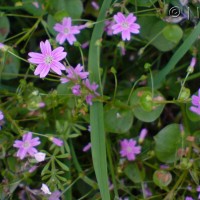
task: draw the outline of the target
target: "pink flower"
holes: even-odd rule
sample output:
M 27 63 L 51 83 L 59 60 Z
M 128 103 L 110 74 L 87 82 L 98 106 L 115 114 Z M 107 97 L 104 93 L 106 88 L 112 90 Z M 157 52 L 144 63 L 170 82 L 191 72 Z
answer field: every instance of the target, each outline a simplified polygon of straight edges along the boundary
M 131 12 L 126 18 L 121 12 L 118 12 L 115 16 L 114 14 L 114 19 L 116 23 L 116 24 L 112 26 L 113 32 L 113 34 L 117 34 L 121 32 L 122 36 L 122 40 L 130 40 L 131 38 L 131 33 L 137 34 L 139 33 L 140 25 L 136 23 L 135 24 L 136 19 L 136 15 L 135 17 Z
M 199 115 L 200 115 L 200 88 L 198 91 L 198 96 L 194 95 L 192 95 L 192 102 L 193 106 L 190 107 L 190 110 L 195 113 Z
M 136 159 L 135 155 L 138 154 L 140 154 L 141 150 L 141 147 L 140 146 L 136 146 L 136 141 L 132 139 L 129 140 L 125 139 L 122 141 L 120 141 L 121 148 L 120 155 L 121 153 L 121 157 L 128 157 L 126 158 L 130 161 L 132 161 Z
M 63 146 L 63 141 L 60 139 L 54 137 L 51 139 L 54 144 L 58 146 Z
M 184 199 L 187 200 L 194 200 L 192 197 L 188 196 Z
M 55 29 L 58 33 L 58 35 L 56 37 L 56 41 L 60 43 L 58 44 L 62 44 L 66 41 L 64 40 L 67 40 L 71 46 L 76 40 L 75 36 L 73 35 L 81 33 L 80 32 L 79 27 L 77 26 L 72 26 L 72 21 L 70 17 L 64 17 L 62 21 L 60 25 L 60 23 L 56 23 L 54 27 L 54 31 Z
M 31 58 L 28 59 L 29 62 L 38 65 L 34 73 L 35 75 L 39 75 L 40 73 L 40 78 L 43 78 L 49 73 L 50 69 L 52 70 L 59 75 L 63 74 L 62 73 L 61 70 L 65 70 L 65 66 L 58 61 L 60 61 L 66 57 L 67 53 L 62 51 L 65 49 L 63 47 L 59 47 L 53 50 L 52 52 L 51 47 L 51 46 L 48 40 L 44 41 L 46 42 L 40 42 L 40 48 L 42 53 L 37 53 L 31 52 L 28 54 Z
M 89 143 L 83 148 L 83 152 L 86 152 L 91 149 L 91 143 Z
M 197 61 L 196 57 L 192 57 L 190 64 L 190 67 L 194 68 L 194 66 L 195 66 Z
M 140 133 L 139 138 L 139 143 L 142 143 L 144 140 L 148 132 L 149 131 L 145 128 L 143 128 Z
M 3 120 L 4 119 L 4 115 L 2 111 L 0 111 L 0 120 Z
M 113 31 L 112 27 L 115 23 L 112 19 L 112 21 L 107 20 L 106 22 L 105 20 L 105 28 L 104 29 L 108 36 L 112 36 L 113 35 Z
M 92 7 L 96 10 L 99 10 L 99 5 L 94 1 L 91 2 Z
M 87 42 L 85 42 L 80 46 L 84 49 L 87 48 L 89 45 L 89 41 L 85 41 Z
M 78 85 L 74 85 L 72 88 L 72 93 L 77 96 L 79 96 L 81 94 L 80 89 L 80 85 L 76 84 Z
M 50 196 L 48 200 L 60 200 L 61 195 L 62 193 L 58 190 L 57 190 L 53 192 Z
M 94 98 L 99 95 L 96 91 L 99 86 L 95 83 L 93 83 L 91 84 L 89 80 L 90 79 L 86 79 L 83 83 L 87 88 L 90 92 L 86 97 L 86 99 L 85 99 L 87 104 L 92 105 L 92 102 L 93 98 Z
M 40 144 L 39 137 L 33 138 L 32 139 L 32 134 L 33 133 L 29 132 L 28 133 L 23 135 L 22 141 L 18 140 L 15 140 L 15 144 L 14 142 L 13 146 L 20 149 L 18 150 L 17 154 L 17 158 L 18 156 L 21 160 L 25 158 L 28 154 L 33 157 L 35 153 L 37 153 L 38 152 L 36 148 L 33 147 L 40 145 L 38 144 Z
M 74 81 L 78 81 L 78 79 L 86 79 L 88 77 L 89 73 L 87 72 L 83 72 L 83 65 L 82 67 L 79 63 L 75 68 L 71 67 L 71 66 L 67 68 L 66 67 L 66 72 L 68 73 L 66 78 L 61 78 L 61 83 L 65 83 L 71 81 L 69 80 Z

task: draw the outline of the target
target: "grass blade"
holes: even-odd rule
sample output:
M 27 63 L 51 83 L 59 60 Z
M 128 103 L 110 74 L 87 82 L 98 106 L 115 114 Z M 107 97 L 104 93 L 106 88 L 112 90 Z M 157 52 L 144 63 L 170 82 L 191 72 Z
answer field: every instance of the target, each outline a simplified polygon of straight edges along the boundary
M 103 104 L 100 102 L 94 102 L 90 109 L 90 117 L 91 133 L 92 153 L 94 168 L 97 180 L 101 195 L 102 200 L 110 200 L 110 197 L 108 183 L 108 177 L 107 166 L 106 151 L 105 132 L 104 127 Z M 98 23 L 95 26 L 92 35 L 89 51 L 89 61 L 88 66 L 90 74 L 90 79 L 93 83 L 94 80 L 96 83 L 100 83 L 99 64 L 99 50 L 97 45 L 96 47 L 96 41 L 100 39 L 102 37 L 104 26 L 104 21 L 107 9 L 108 9 L 111 3 L 111 0 L 104 0 L 97 20 Z

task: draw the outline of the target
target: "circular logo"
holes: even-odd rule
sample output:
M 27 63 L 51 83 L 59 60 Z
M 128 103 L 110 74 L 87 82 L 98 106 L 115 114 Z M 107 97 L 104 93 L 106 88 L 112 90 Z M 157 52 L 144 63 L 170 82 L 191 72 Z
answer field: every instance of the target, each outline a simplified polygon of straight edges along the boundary
M 174 17 L 172 18 L 176 18 L 180 16 L 181 12 L 179 7 L 177 6 L 173 6 L 175 7 L 171 7 L 169 10 L 169 16 Z

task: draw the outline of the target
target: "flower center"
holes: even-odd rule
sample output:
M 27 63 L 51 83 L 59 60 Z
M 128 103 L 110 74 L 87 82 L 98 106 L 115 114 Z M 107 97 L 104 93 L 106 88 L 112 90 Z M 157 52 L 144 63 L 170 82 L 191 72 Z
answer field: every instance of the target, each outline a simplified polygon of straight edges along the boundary
M 69 33 L 69 29 L 68 28 L 64 28 L 64 33 L 67 33 L 65 34 Z
M 23 147 L 26 148 L 28 148 L 30 145 L 31 144 L 27 141 L 23 143 Z
M 132 148 L 131 147 L 127 147 L 126 150 L 129 154 L 130 153 L 132 152 Z
M 52 56 L 46 56 L 45 59 L 45 63 L 47 64 L 51 64 L 52 60 L 53 60 Z
M 123 22 L 122 25 L 122 26 L 124 29 L 128 29 L 129 28 L 129 24 L 127 22 Z

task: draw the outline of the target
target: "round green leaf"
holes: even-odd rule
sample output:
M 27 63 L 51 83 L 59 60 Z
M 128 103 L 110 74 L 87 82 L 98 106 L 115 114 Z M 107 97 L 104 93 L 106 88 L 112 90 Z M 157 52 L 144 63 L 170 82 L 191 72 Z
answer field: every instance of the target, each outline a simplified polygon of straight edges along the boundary
M 163 30 L 163 34 L 166 39 L 176 44 L 179 42 L 183 35 L 183 31 L 182 30 L 178 25 L 174 25 L 170 24 L 171 25 L 167 25 Z
M 0 58 L 1 56 L 3 60 L 3 64 L 1 64 L 0 69 L 1 72 L 2 70 L 2 76 L 1 74 L 0 79 L 7 80 L 13 79 L 17 77 L 18 75 L 19 70 L 20 66 L 20 62 L 18 58 L 17 58 L 11 54 L 2 52 L 0 52 Z M 16 51 L 12 51 L 13 53 L 17 55 L 17 52 Z
M 128 131 L 131 127 L 133 122 L 133 113 L 130 109 L 126 108 L 126 105 L 125 105 L 120 102 L 116 103 L 116 101 L 114 105 L 106 105 L 104 108 L 104 114 L 105 128 L 107 132 L 118 133 L 124 133 Z
M 170 124 L 164 128 L 154 137 L 155 141 L 155 153 L 158 159 L 163 162 L 167 163 L 171 163 L 175 162 L 178 159 L 177 152 L 180 147 L 181 149 L 182 141 L 180 127 L 180 125 L 178 124 Z
M 154 103 L 152 100 L 151 96 L 151 88 L 145 87 L 141 87 L 143 88 L 139 88 L 134 91 L 131 98 L 130 103 L 133 108 L 134 115 L 140 120 L 146 122 L 151 122 L 157 119 L 160 115 L 163 110 L 164 106 L 162 103 L 162 105 Z M 154 101 L 155 99 L 160 100 L 158 99 L 164 100 L 163 96 L 158 91 L 154 91 Z
M 42 0 L 37 1 L 33 2 L 33 1 L 22 0 L 23 5 L 22 3 L 22 5 L 25 10 L 31 14 L 35 15 L 36 16 L 41 16 L 44 12 L 43 7 L 42 9 L 42 4 L 45 2 Z
M 135 183 L 140 183 L 144 181 L 145 176 L 145 172 L 143 166 L 142 168 L 137 165 L 136 163 L 131 163 L 133 164 L 128 164 L 125 169 L 124 172 L 129 179 L 131 180 Z
M 170 184 L 172 180 L 172 176 L 171 173 L 165 170 L 156 170 L 153 175 L 153 180 L 155 184 L 161 188 L 164 188 Z
M 56 11 L 64 11 L 71 17 L 76 19 L 80 18 L 81 15 L 83 11 L 83 4 L 81 0 L 62 0 L 56 1 L 58 0 L 52 0 L 50 6 L 54 9 L 56 9 Z
M 0 19 L 0 42 L 4 40 L 7 36 L 10 30 L 10 26 L 8 18 L 5 16 L 1 16 Z

